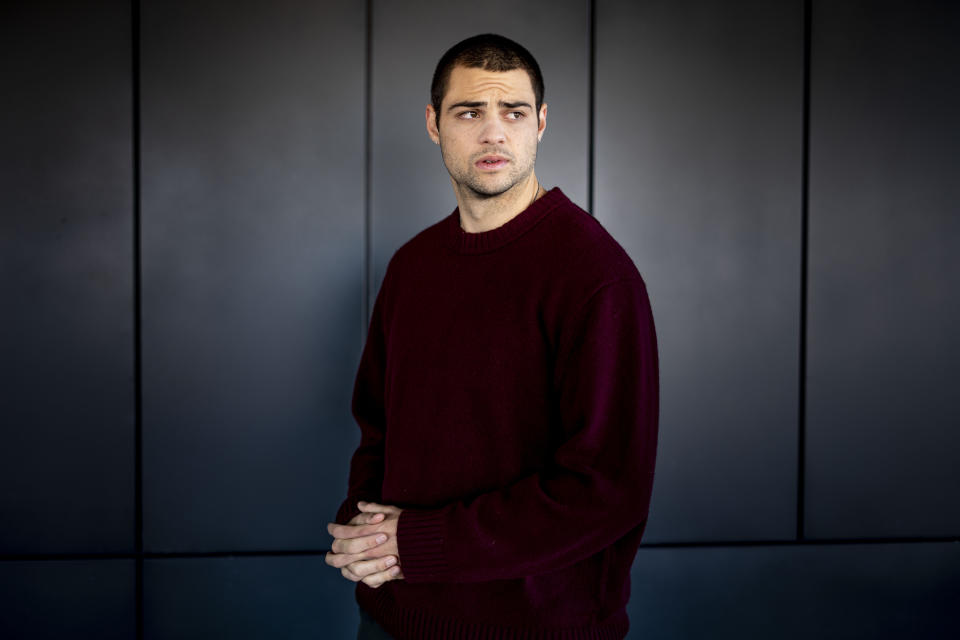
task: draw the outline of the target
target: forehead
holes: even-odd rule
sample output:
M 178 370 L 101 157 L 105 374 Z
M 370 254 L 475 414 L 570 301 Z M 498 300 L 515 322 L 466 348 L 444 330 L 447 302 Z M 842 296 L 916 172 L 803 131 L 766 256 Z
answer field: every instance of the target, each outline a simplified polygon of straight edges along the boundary
M 457 66 L 451 70 L 444 102 L 457 102 L 494 92 L 513 99 L 534 102 L 534 92 L 529 74 L 524 69 L 516 69 L 504 72 L 489 71 L 479 68 L 472 68 Z

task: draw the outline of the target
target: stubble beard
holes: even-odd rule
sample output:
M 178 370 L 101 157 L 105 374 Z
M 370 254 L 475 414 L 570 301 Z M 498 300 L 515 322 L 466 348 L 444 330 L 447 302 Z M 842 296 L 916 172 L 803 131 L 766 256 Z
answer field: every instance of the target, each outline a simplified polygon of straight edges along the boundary
M 499 196 L 525 181 L 533 171 L 536 157 L 536 148 L 535 146 L 527 164 L 518 165 L 514 156 L 508 156 L 498 151 L 491 151 L 480 154 L 494 153 L 500 155 L 505 155 L 509 161 L 506 179 L 491 180 L 486 178 L 477 170 L 473 166 L 469 159 L 462 161 L 456 157 L 448 157 L 441 140 L 440 146 L 442 158 L 450 176 L 461 188 L 465 188 L 471 191 L 474 196 L 481 198 L 490 198 Z

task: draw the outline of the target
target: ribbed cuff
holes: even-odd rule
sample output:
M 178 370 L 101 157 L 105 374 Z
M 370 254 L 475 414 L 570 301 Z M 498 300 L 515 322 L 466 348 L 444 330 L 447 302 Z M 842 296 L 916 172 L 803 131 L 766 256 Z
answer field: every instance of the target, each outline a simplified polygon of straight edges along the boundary
M 445 532 L 445 513 L 444 509 L 432 510 L 421 510 L 405 509 L 399 517 L 397 533 L 398 555 L 404 578 L 410 583 L 440 581 L 448 574 L 449 568 L 444 552 Z

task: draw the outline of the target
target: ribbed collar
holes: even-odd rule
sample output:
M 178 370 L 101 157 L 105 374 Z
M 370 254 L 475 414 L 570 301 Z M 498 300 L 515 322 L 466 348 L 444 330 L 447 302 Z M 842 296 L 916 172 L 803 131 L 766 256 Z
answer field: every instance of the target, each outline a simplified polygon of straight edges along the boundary
M 559 187 L 554 187 L 528 207 L 502 225 L 493 229 L 476 233 L 468 232 L 461 228 L 459 206 L 444 221 L 446 228 L 445 237 L 447 245 L 459 253 L 471 254 L 488 252 L 502 247 L 531 229 L 551 211 L 568 200 Z

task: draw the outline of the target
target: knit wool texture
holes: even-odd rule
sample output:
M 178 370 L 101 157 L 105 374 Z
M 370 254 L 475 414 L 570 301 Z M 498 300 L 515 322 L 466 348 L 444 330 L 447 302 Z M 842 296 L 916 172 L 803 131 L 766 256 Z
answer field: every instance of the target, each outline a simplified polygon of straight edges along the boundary
M 374 588 L 358 581 L 355 598 L 395 638 L 518 638 L 615 639 L 627 635 L 630 570 L 646 523 L 654 474 L 659 390 L 656 335 L 645 283 L 630 257 L 597 220 L 554 188 L 500 227 L 475 234 L 461 229 L 458 209 L 412 238 L 392 255 L 376 300 L 351 399 L 362 438 L 351 460 L 348 495 L 335 516 L 343 525 L 359 512 L 356 502 L 364 500 L 401 507 L 397 536 L 399 562 L 405 577 Z

